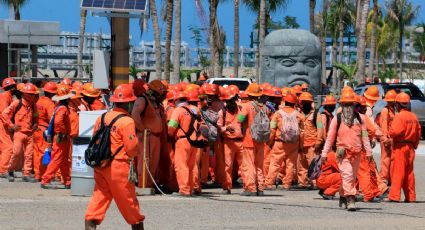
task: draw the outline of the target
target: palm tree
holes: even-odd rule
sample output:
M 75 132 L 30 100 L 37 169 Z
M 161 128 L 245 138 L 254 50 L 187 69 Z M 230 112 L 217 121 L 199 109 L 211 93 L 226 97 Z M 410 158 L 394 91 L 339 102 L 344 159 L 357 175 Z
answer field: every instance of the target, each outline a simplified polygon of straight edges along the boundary
M 164 70 L 164 74 L 163 79 L 170 81 L 170 73 L 171 53 L 171 42 L 172 34 L 173 14 L 173 8 L 174 4 L 173 0 L 166 0 L 166 2 L 165 15 L 163 15 L 163 19 L 166 23 L 165 40 L 165 53 Z
M 407 0 L 390 0 L 386 5 L 387 10 L 389 19 L 390 19 L 394 26 L 398 27 L 399 37 L 399 42 L 398 46 L 399 50 L 398 56 L 400 63 L 399 72 L 401 81 L 402 80 L 403 66 L 403 49 L 402 51 L 403 46 L 403 42 L 405 26 L 411 25 L 412 22 L 418 13 L 419 11 L 419 6 L 414 7 L 412 3 Z
M 210 47 L 211 58 L 212 72 L 212 77 L 219 77 L 220 67 L 219 54 L 217 42 L 220 39 L 218 38 L 219 28 L 217 18 L 217 11 L 219 0 L 208 0 L 209 2 L 209 27 L 210 31 L 209 35 Z
M 335 67 L 341 71 L 342 75 L 342 77 L 346 79 L 352 84 L 354 83 L 354 77 L 357 70 L 357 66 L 354 64 L 344 64 L 338 63 L 333 66 Z
M 86 26 L 87 10 L 83 8 L 81 8 L 80 11 L 80 27 L 79 40 L 79 44 L 77 58 L 78 72 L 78 76 L 79 78 L 83 77 L 83 65 L 82 60 L 84 44 L 84 37 Z
M 152 23 L 154 31 L 154 36 L 155 56 L 155 65 L 156 79 L 161 79 L 161 52 L 160 30 L 159 28 L 157 11 L 156 6 L 155 0 L 149 0 L 150 12 L 152 19 Z
M 358 70 L 356 74 L 356 81 L 359 83 L 364 81 L 365 73 L 365 60 L 366 40 L 366 36 L 367 18 L 369 11 L 370 0 L 362 0 L 361 3 L 362 4 L 360 16 L 361 16 L 360 21 L 359 33 L 357 36 L 357 60 Z
M 256 82 L 259 82 L 261 70 L 261 62 L 262 56 L 261 54 L 264 43 L 266 32 L 266 1 L 264 0 L 260 0 L 259 20 L 259 40 L 258 53 L 259 55 L 257 59 L 257 63 L 260 63 L 257 65 Z
M 14 14 L 14 18 L 15 20 L 19 20 L 21 19 L 20 14 L 20 8 L 28 2 L 28 0 L 0 0 L 2 2 L 6 4 L 10 7 L 13 8 Z
M 368 76 L 373 79 L 374 77 L 375 56 L 376 52 L 376 42 L 377 38 L 376 34 L 377 26 L 378 15 L 379 13 L 378 4 L 377 0 L 373 0 L 373 5 L 372 22 L 371 20 L 372 26 L 370 40 L 370 55 L 368 71 Z
M 423 62 L 425 61 L 425 23 L 421 23 L 417 25 L 418 28 L 422 28 L 422 31 L 424 32 L 415 32 L 414 35 L 414 47 L 420 54 L 420 61 Z
M 233 58 L 234 72 L 234 77 L 237 78 L 238 78 L 239 60 L 239 0 L 234 0 L 234 54 Z
M 174 29 L 175 27 L 174 38 L 174 44 L 173 69 L 173 78 L 171 79 L 171 83 L 173 84 L 177 84 L 180 80 L 180 63 L 181 43 L 181 0 L 176 0 L 174 1 L 175 7 L 174 5 L 175 13 L 175 22 Z
M 392 26 L 388 21 L 388 19 L 385 20 L 387 21 L 382 22 L 382 26 L 379 27 L 377 31 L 377 57 L 378 63 L 381 59 L 382 61 L 382 68 L 384 72 L 386 69 L 386 63 L 385 59 L 392 51 L 397 45 L 398 35 L 399 37 L 398 29 Z
M 328 12 L 329 3 L 328 0 L 324 0 L 322 6 L 322 11 L 315 16 L 315 32 L 319 37 L 319 38 L 321 45 L 321 57 L 322 61 L 321 66 L 322 71 L 321 76 L 321 83 L 326 83 L 326 76 L 327 72 L 326 67 L 326 40 L 328 24 L 329 19 Z
M 310 26 L 310 32 L 313 33 L 314 33 L 314 25 L 315 27 L 314 16 L 315 18 L 314 12 L 316 4 L 316 0 L 310 0 L 309 3 L 309 10 Z

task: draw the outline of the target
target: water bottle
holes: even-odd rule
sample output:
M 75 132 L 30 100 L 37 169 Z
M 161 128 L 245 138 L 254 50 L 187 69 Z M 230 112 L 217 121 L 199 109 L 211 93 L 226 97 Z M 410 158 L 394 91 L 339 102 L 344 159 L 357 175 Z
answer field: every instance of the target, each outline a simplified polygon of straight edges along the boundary
M 47 166 L 50 163 L 51 159 L 51 155 L 52 149 L 51 147 L 47 147 L 44 152 L 43 159 L 42 157 L 42 162 L 43 166 Z

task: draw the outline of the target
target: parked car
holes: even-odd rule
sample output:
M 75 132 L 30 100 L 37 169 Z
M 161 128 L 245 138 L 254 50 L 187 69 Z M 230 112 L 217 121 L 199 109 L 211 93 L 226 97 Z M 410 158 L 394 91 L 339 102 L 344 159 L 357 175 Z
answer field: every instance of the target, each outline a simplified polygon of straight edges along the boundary
M 210 78 L 206 80 L 207 83 L 220 85 L 221 86 L 236 85 L 242 91 L 246 90 L 250 83 L 251 85 L 251 80 L 247 78 Z
M 366 89 L 373 85 L 377 86 L 379 90 L 381 99 L 377 102 L 374 108 L 374 116 L 386 106 L 386 102 L 382 99 L 387 91 L 394 89 L 397 93 L 401 92 L 405 92 L 411 96 L 411 101 L 410 105 L 411 111 L 415 113 L 418 118 L 420 123 L 422 127 L 422 138 L 425 139 L 425 96 L 421 91 L 415 84 L 411 83 L 381 83 L 375 84 L 361 84 L 355 88 L 355 92 L 359 95 L 363 95 Z

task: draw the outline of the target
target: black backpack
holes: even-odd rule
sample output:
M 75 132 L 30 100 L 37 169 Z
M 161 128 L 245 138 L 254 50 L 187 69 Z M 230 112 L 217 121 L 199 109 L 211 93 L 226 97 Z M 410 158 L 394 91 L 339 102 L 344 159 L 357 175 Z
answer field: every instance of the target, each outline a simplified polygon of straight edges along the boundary
M 121 114 L 117 116 L 107 125 L 105 124 L 104 119 L 106 112 L 101 117 L 101 123 L 99 128 L 91 139 L 88 147 L 85 152 L 85 158 L 86 164 L 92 167 L 105 167 L 111 161 L 112 161 L 116 154 L 125 146 L 121 145 L 113 155 L 111 152 L 110 131 L 116 121 L 121 118 L 128 115 Z
M 181 127 L 180 127 L 188 141 L 191 145 L 192 146 L 196 148 L 204 148 L 208 146 L 208 142 L 207 140 L 199 139 L 197 138 L 201 137 L 201 134 L 198 129 L 197 131 L 194 126 L 195 122 L 198 118 L 197 116 L 190 111 L 190 109 L 189 109 L 184 106 L 181 107 L 184 109 L 190 114 L 191 118 L 189 129 L 186 133 Z M 191 136 L 195 131 L 196 134 L 196 138 L 198 139 L 193 140 L 192 141 Z

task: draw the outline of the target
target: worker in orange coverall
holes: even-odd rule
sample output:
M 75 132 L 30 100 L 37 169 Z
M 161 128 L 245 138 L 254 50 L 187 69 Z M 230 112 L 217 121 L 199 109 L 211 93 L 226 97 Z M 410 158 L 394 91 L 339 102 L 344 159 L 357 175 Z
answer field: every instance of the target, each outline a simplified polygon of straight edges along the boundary
M 410 100 L 410 96 L 403 92 L 397 95 L 395 100 L 396 104 L 396 108 L 399 113 L 395 115 L 389 131 L 390 136 L 394 142 L 394 148 L 391 161 L 393 165 L 391 172 L 391 186 L 388 198 L 391 201 L 399 202 L 400 200 L 401 189 L 403 189 L 405 198 L 404 202 L 416 202 L 415 181 L 414 168 L 415 150 L 418 147 L 421 135 L 421 127 L 415 114 L 409 111 L 408 111 Z
M 175 154 L 174 158 L 175 170 L 179 188 L 179 193 L 173 193 L 174 196 L 188 197 L 192 195 L 194 184 L 193 178 L 194 178 L 196 158 L 197 149 L 189 143 L 186 133 L 192 141 L 196 139 L 196 132 L 188 133 L 189 129 L 193 129 L 193 127 L 197 127 L 197 121 L 191 122 L 193 114 L 192 107 L 187 102 L 187 95 L 183 92 L 178 92 L 175 97 L 176 106 L 168 123 L 168 134 L 176 140 L 175 147 Z
M 315 108 L 313 108 L 313 95 L 307 92 L 303 92 L 299 98 L 302 114 L 304 131 L 302 139 L 303 143 L 303 147 L 299 153 L 297 162 L 298 166 L 298 188 L 305 189 L 309 187 L 314 188 L 314 183 L 309 184 L 309 180 L 307 177 L 307 172 L 310 164 L 316 155 L 315 146 L 317 138 L 317 131 L 314 114 L 315 112 Z
M 8 174 L 7 170 L 8 170 L 9 159 L 12 154 L 12 150 L 13 146 L 12 136 L 8 130 L 5 124 L 0 120 L 0 178 L 7 178 Z M 2 83 L 2 87 L 4 92 L 0 94 L 0 111 L 4 111 L 11 104 L 13 100 L 13 96 L 18 93 L 16 82 L 11 78 L 5 78 Z
M 83 85 L 83 89 L 81 93 L 83 96 L 82 101 L 83 103 L 86 107 L 88 111 L 102 110 L 106 109 L 106 107 L 104 103 L 100 101 L 101 90 L 97 88 L 94 87 L 93 83 L 87 83 Z
M 144 95 L 139 96 L 135 102 L 132 113 L 132 117 L 135 121 L 138 137 L 141 144 L 139 149 L 140 155 L 137 159 L 137 165 L 139 177 L 139 187 L 148 188 L 153 188 L 154 184 L 150 174 L 156 181 L 158 174 L 158 167 L 160 159 L 161 138 L 161 134 L 165 128 L 163 125 L 163 116 L 165 117 L 161 103 L 165 98 L 167 89 L 160 80 L 154 80 L 148 84 L 148 89 Z M 150 171 L 143 172 L 144 167 Z M 146 144 L 146 154 L 144 151 L 144 147 Z M 145 141 L 145 131 L 147 139 Z M 145 163 L 146 160 L 147 166 Z
M 178 190 L 178 185 L 175 171 L 174 166 L 175 144 L 175 140 L 169 136 L 168 135 L 168 131 L 166 128 L 167 134 L 167 142 L 166 151 L 168 152 L 170 160 L 170 164 L 168 170 L 169 174 L 168 178 L 165 183 L 166 189 L 170 192 L 177 192 Z M 166 97 L 167 103 L 165 109 L 167 125 L 170 120 L 173 112 L 176 107 L 175 106 L 175 96 L 177 92 L 178 91 L 168 91 Z M 172 87 L 171 85 L 170 88 Z
M 56 94 L 57 90 L 57 85 L 53 82 L 48 82 L 43 86 L 44 96 L 40 97 L 36 104 L 38 113 L 38 129 L 34 133 L 34 177 L 37 181 L 41 181 L 41 177 L 42 177 L 46 168 L 42 163 L 43 154 L 48 144 L 44 139 L 43 136 L 44 131 L 46 130 L 48 126 L 54 110 L 55 105 L 53 101 L 52 102 L 52 97 Z
M 68 86 L 63 84 L 56 85 L 58 89 L 57 94 L 51 99 L 57 103 L 54 112 L 54 133 L 52 147 L 51 157 L 51 161 L 48 165 L 44 174 L 42 178 L 41 184 L 41 188 L 46 189 L 55 188 L 49 184 L 59 169 L 61 173 L 62 179 L 66 189 L 70 189 L 71 185 L 71 181 L 70 172 L 71 162 L 69 161 L 69 157 L 71 149 L 71 128 L 70 113 L 68 107 L 69 101 L 74 95 L 70 90 Z
M 267 189 L 275 189 L 275 180 L 283 164 L 285 171 L 285 177 L 282 179 L 283 189 L 288 190 L 291 188 L 292 182 L 295 175 L 294 168 L 297 163 L 298 152 L 302 144 L 301 136 L 303 135 L 303 119 L 301 114 L 297 111 L 295 107 L 298 102 L 298 100 L 295 95 L 289 93 L 284 97 L 285 106 L 282 107 L 274 114 L 270 123 L 271 132 L 272 146 L 269 171 L 265 181 Z M 298 137 L 290 142 L 284 142 L 282 132 L 284 132 L 285 121 L 289 121 L 289 118 L 295 118 L 294 122 L 299 123 L 293 125 L 298 126 Z
M 379 125 L 382 131 L 382 139 L 380 143 L 381 147 L 380 175 L 383 179 L 385 183 L 389 185 L 391 182 L 390 174 L 391 164 L 391 155 L 393 150 L 392 143 L 392 139 L 390 138 L 389 131 L 390 128 L 395 115 L 395 99 L 397 95 L 396 90 L 389 90 L 386 94 L 384 100 L 388 103 L 382 110 L 379 117 Z
M 321 173 L 316 182 L 319 189 L 319 195 L 320 195 L 326 200 L 332 200 L 337 192 L 340 190 L 341 184 L 341 174 L 338 167 L 336 156 L 335 152 L 329 152 L 327 156 L 327 161 L 325 162 L 321 165 Z
M 111 152 L 116 155 L 112 160 L 102 167 L 96 167 L 94 170 L 95 185 L 93 195 L 88 205 L 85 217 L 85 230 L 95 230 L 96 226 L 101 224 L 110 205 L 112 200 L 114 200 L 121 214 L 127 223 L 131 225 L 133 230 L 144 230 L 143 222 L 145 218 L 140 212 L 139 203 L 136 197 L 135 186 L 133 182 L 129 180 L 130 163 L 139 153 L 138 140 L 134 121 L 130 116 L 133 104 L 136 99 L 130 84 L 122 84 L 117 87 L 110 99 L 115 105 L 112 111 L 107 112 L 104 119 L 106 125 L 110 124 L 118 115 L 124 115 L 124 117 L 118 118 L 111 129 L 111 139 L 110 144 Z M 99 117 L 96 121 L 94 130 L 94 134 L 100 126 L 101 118 Z
M 34 144 L 33 139 L 34 131 L 37 130 L 38 124 L 38 113 L 35 105 L 39 97 L 39 92 L 36 86 L 31 83 L 26 83 L 22 91 L 23 95 L 21 100 L 16 100 L 8 107 L 3 111 L 1 119 L 8 129 L 10 133 L 13 133 L 13 153 L 7 157 L 5 153 L 4 159 L 9 158 L 8 173 L 8 178 L 9 182 L 13 182 L 15 180 L 14 171 L 18 169 L 19 158 L 23 156 L 24 160 L 23 171 L 22 169 L 23 175 L 22 180 L 25 182 L 35 182 L 35 179 L 31 175 L 33 168 L 33 156 Z
M 372 151 L 369 140 L 365 122 L 361 115 L 354 111 L 356 102 L 355 93 L 351 90 L 343 92 L 340 99 L 341 109 L 341 113 L 333 118 L 329 127 L 329 132 L 322 153 L 322 162 L 326 162 L 327 158 L 327 155 L 331 150 L 336 140 L 336 150 L 338 167 L 341 172 L 342 182 L 340 193 L 340 206 L 344 205 L 350 211 L 356 211 L 355 200 L 355 195 L 357 194 L 356 181 L 357 171 L 359 167 L 361 154 L 366 150 L 366 157 L 370 162 L 372 159 Z

